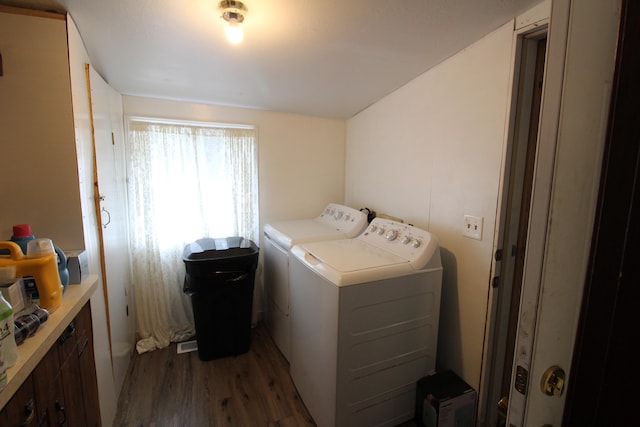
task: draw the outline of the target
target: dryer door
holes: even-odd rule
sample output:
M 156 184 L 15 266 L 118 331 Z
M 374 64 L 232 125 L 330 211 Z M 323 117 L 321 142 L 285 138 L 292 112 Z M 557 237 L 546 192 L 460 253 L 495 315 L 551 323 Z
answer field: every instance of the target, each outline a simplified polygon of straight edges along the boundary
M 265 302 L 265 323 L 274 341 L 286 359 L 289 360 L 290 346 L 289 293 L 289 252 L 278 245 L 265 234 L 264 243 L 264 280 Z

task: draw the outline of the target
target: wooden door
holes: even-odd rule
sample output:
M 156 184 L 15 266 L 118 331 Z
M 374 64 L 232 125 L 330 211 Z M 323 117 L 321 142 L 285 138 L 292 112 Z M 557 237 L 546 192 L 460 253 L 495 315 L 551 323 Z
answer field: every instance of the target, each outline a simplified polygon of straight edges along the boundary
M 637 386 L 640 375 L 635 350 L 640 334 L 637 327 L 637 303 L 640 299 L 640 229 L 638 221 L 640 217 L 640 88 L 638 77 L 640 73 L 640 2 L 625 0 L 623 3 L 613 92 L 598 204 L 598 212 L 595 223 L 589 272 L 586 283 L 579 329 L 571 369 L 563 421 L 566 426 L 637 425 Z

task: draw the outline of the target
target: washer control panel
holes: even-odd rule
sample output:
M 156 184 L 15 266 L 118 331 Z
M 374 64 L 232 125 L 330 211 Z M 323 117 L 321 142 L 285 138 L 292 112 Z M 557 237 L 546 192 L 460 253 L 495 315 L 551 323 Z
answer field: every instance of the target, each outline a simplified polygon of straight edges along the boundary
M 348 234 L 351 231 L 357 233 L 364 229 L 367 223 L 367 214 L 351 207 L 332 203 L 330 203 L 316 219 L 321 222 L 335 227 L 337 231 L 342 231 Z
M 430 232 L 407 224 L 387 219 L 375 218 L 361 235 L 356 237 L 367 243 L 406 259 L 410 262 L 419 264 L 424 259 L 431 256 L 438 245 L 437 240 Z

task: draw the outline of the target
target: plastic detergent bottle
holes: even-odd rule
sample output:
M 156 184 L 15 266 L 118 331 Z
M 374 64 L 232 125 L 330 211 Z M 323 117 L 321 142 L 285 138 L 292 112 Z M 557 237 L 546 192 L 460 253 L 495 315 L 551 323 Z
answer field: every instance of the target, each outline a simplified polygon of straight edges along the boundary
M 35 237 L 32 233 L 31 226 L 28 224 L 18 224 L 13 226 L 13 233 L 10 240 L 18 244 L 22 250 L 23 254 L 27 255 L 27 248 L 30 241 L 35 240 Z M 64 251 L 54 244 L 54 250 L 57 256 L 57 263 L 58 271 L 63 288 L 64 291 L 69 282 L 69 273 L 67 265 L 67 259 Z
M 0 337 L 2 357 L 4 364 L 4 369 L 11 367 L 15 364 L 18 356 L 18 352 L 14 334 L 15 329 L 13 311 L 11 306 L 0 292 Z
M 22 251 L 26 256 L 28 242 L 35 239 L 35 237 L 32 233 L 31 228 L 29 224 L 18 224 L 13 226 L 13 233 L 10 240 L 18 244 L 22 250 Z
M 28 243 L 27 252 L 28 256 L 23 254 L 21 249 L 16 243 L 9 241 L 0 241 L 0 249 L 8 250 L 9 255 L 0 255 L 0 267 L 15 266 L 16 276 L 21 277 L 32 276 L 35 280 L 39 296 L 39 305 L 52 313 L 59 307 L 62 302 L 63 287 L 58 273 L 56 257 L 52 242 L 48 239 L 34 239 Z

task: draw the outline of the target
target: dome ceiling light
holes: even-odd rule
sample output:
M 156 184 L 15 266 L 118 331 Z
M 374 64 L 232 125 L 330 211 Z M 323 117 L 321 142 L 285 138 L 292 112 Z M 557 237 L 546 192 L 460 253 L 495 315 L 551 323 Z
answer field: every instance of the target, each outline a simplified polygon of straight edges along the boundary
M 246 6 L 243 2 L 234 0 L 224 0 L 219 3 L 219 8 L 222 13 L 221 18 L 225 20 L 228 24 L 225 33 L 228 40 L 233 44 L 237 44 L 241 42 L 243 38 L 243 31 L 241 25 L 244 21 L 244 17 L 248 10 Z

